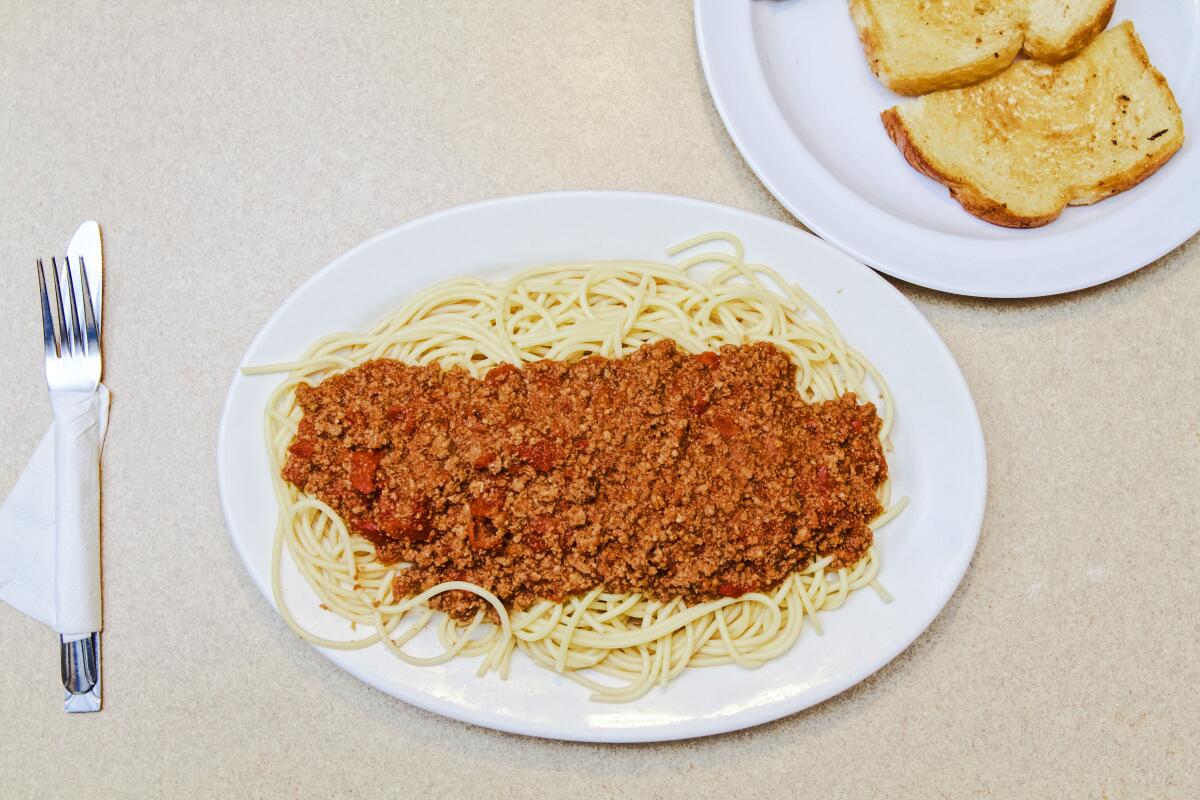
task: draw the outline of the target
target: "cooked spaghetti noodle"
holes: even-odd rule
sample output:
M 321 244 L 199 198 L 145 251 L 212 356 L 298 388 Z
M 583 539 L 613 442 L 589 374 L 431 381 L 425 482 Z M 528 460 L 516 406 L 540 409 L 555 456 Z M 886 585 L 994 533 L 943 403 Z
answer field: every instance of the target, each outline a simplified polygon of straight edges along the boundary
M 831 557 L 822 557 L 769 591 L 688 604 L 681 598 L 663 602 L 638 594 L 607 593 L 602 586 L 559 603 L 542 599 L 523 609 L 511 609 L 483 586 L 449 580 L 411 597 L 393 597 L 394 578 L 406 565 L 381 563 L 371 542 L 353 534 L 330 506 L 286 483 L 279 474 L 302 415 L 294 395 L 299 383 L 315 383 L 376 358 L 460 368 L 477 377 L 500 363 L 518 365 L 543 359 L 571 361 L 590 355 L 622 357 L 651 342 L 669 338 L 691 353 L 715 350 L 723 345 L 765 341 L 781 349 L 796 366 L 796 390 L 810 403 L 834 399 L 849 391 L 865 397 L 874 389 L 882 421 L 880 435 L 885 447 L 895 411 L 883 377 L 859 354 L 849 347 L 826 313 L 807 295 L 764 266 L 745 263 L 741 242 L 730 234 L 713 233 L 684 242 L 668 252 L 671 257 L 694 252 L 676 264 L 630 261 L 553 265 L 530 269 L 499 285 L 461 278 L 428 288 L 366 334 L 337 334 L 320 339 L 296 362 L 249 369 L 247 373 L 289 372 L 267 404 L 267 441 L 279 510 L 272 565 L 275 600 L 289 626 L 316 645 L 347 650 L 381 643 L 402 660 L 416 665 L 440 664 L 456 656 L 480 656 L 479 675 L 495 670 L 505 678 L 516 650 L 587 687 L 598 700 L 627 702 L 668 681 L 687 667 L 734 663 L 753 668 L 791 649 L 807 621 L 819 632 L 818 611 L 837 609 L 853 590 L 869 585 L 888 600 L 875 578 L 880 564 L 874 546 L 851 568 L 830 570 Z M 288 609 L 279 579 L 283 547 L 327 610 L 372 633 L 349 641 L 324 639 L 302 629 Z M 481 610 L 465 623 L 435 613 L 427 604 L 432 597 L 455 590 L 474 593 L 494 610 L 493 624 Z M 445 650 L 434 657 L 417 657 L 403 647 L 432 623 Z M 881 485 L 879 498 L 886 511 L 870 524 L 876 529 L 897 514 L 904 503 L 890 504 L 888 483 Z M 704 248 L 722 242 L 732 250 Z

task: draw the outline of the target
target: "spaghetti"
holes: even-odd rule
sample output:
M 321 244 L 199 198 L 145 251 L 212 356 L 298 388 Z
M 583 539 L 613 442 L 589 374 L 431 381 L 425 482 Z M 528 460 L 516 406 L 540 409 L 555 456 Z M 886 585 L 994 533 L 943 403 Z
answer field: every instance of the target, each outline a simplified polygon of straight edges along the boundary
M 421 665 L 441 663 L 458 655 L 482 657 L 478 674 L 496 671 L 507 677 L 515 650 L 591 689 L 594 700 L 631 701 L 690 667 L 732 662 L 754 668 L 792 648 L 807 621 L 820 632 L 816 611 L 838 608 L 852 591 L 871 584 L 886 601 L 888 597 L 875 580 L 879 562 L 873 546 L 854 566 L 830 571 L 831 557 L 820 558 L 768 591 L 693 603 L 655 600 L 637 593 L 610 593 L 600 587 L 560 602 L 540 599 L 522 610 L 511 609 L 484 587 L 461 581 L 447 581 L 411 597 L 394 597 L 395 576 L 406 566 L 383 564 L 371 542 L 353 534 L 332 507 L 286 483 L 279 474 L 302 415 L 294 396 L 300 383 L 315 383 L 376 358 L 460 368 L 477 378 L 499 363 L 518 365 L 544 359 L 571 361 L 590 355 L 622 357 L 651 342 L 669 338 L 693 353 L 759 341 L 774 344 L 796 365 L 796 389 L 810 403 L 877 389 L 884 445 L 893 421 L 893 404 L 883 379 L 863 357 L 848 347 L 828 316 L 813 300 L 765 266 L 745 264 L 742 243 L 733 235 L 717 233 L 697 237 L 672 248 L 670 256 L 696 252 L 675 264 L 639 261 L 554 265 L 530 269 L 499 285 L 463 278 L 430 287 L 365 334 L 336 334 L 319 340 L 296 362 L 251 369 L 246 372 L 289 372 L 267 404 L 266 431 L 279 514 L 273 552 L 273 584 L 277 605 L 290 626 L 315 645 L 341 649 L 368 647 L 380 642 L 404 662 Z M 298 570 L 331 612 L 373 632 L 349 641 L 325 639 L 303 629 L 289 611 L 278 579 L 285 545 Z M 482 610 L 466 621 L 436 616 L 427 601 L 453 590 L 473 593 L 495 613 L 490 623 Z M 412 655 L 403 646 L 432 623 L 445 650 L 432 658 Z M 870 523 L 876 529 L 903 508 L 889 503 L 889 485 L 879 488 L 884 513 Z M 722 241 L 733 252 L 699 247 Z

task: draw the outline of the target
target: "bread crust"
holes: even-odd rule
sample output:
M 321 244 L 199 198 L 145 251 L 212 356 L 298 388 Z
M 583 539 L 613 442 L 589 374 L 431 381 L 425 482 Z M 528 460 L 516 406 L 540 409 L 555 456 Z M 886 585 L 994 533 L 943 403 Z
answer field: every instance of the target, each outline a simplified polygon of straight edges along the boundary
M 863 0 L 850 0 L 849 9 L 870 68 L 881 82 L 888 83 L 881 71 L 880 60 L 878 54 L 881 44 L 875 33 L 877 22 L 871 9 Z
M 1077 29 L 1063 48 L 1042 48 L 1027 33 L 1023 47 L 1024 52 L 1032 58 L 1049 63 L 1060 63 L 1074 57 L 1109 25 L 1115 10 L 1116 0 L 1110 0 L 1106 5 L 1087 27 Z

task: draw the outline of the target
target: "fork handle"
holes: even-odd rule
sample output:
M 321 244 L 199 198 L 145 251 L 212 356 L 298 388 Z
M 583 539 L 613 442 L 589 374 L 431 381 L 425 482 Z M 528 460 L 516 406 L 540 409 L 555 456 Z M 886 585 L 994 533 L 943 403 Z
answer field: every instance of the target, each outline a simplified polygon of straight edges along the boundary
M 107 393 L 61 392 L 50 393 L 55 419 L 55 589 L 56 629 L 66 637 L 88 635 L 102 629 L 100 563 L 100 502 L 99 465 L 102 416 L 107 414 Z

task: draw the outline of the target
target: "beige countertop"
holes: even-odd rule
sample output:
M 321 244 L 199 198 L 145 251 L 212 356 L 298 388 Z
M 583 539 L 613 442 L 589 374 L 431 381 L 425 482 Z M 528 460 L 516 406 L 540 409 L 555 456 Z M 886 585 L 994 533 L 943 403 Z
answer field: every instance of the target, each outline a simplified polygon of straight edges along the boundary
M 732 735 L 663 745 L 610 747 L 556 743 L 491 732 L 421 712 L 358 683 L 290 633 L 255 589 L 232 549 L 219 510 L 214 471 L 215 430 L 224 393 L 245 346 L 275 307 L 307 276 L 362 239 L 429 211 L 497 195 L 561 188 L 634 188 L 699 197 L 793 222 L 742 163 L 710 102 L 696 55 L 689 2 L 581 1 L 146 3 L 6 3 L 0 31 L 0 345 L 7 380 L 0 406 L 0 492 L 8 491 L 50 419 L 41 372 L 33 257 L 61 251 L 78 222 L 93 216 L 104 226 L 107 265 L 106 378 L 115 395 L 105 462 L 105 711 L 73 718 L 61 712 L 55 635 L 0 604 L 0 796 L 106 796 L 713 797 L 819 793 L 826 797 L 1194 797 L 1200 794 L 1200 577 L 1190 562 L 1200 521 L 1200 239 L 1114 284 L 1056 299 L 986 303 L 900 285 L 947 341 L 974 392 L 990 449 L 990 502 L 978 551 L 962 586 L 929 630 L 887 668 L 843 695 L 791 718 Z

